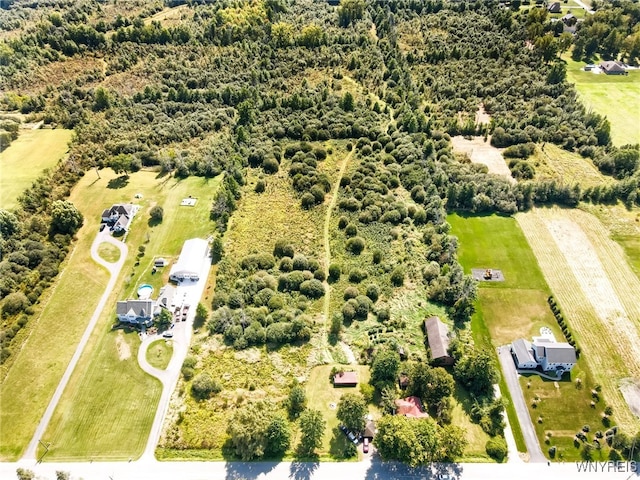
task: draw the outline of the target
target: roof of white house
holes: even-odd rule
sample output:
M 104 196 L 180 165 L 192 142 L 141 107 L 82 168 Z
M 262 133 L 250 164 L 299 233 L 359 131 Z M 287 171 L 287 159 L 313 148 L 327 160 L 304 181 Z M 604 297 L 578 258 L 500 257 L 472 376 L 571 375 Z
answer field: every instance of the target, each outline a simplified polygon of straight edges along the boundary
M 577 360 L 575 351 L 574 347 L 567 343 L 552 343 L 544 346 L 546 356 L 548 363 L 571 363 L 575 364 Z
M 517 360 L 519 364 L 531 362 L 536 362 L 532 354 L 531 349 L 531 344 L 526 340 L 521 338 L 514 341 L 512 344 L 513 351 L 516 356 Z
M 153 312 L 154 306 L 152 300 L 128 300 L 124 301 L 117 301 L 116 315 L 128 315 L 133 314 L 137 317 L 146 318 L 151 316 Z
M 178 260 L 172 267 L 170 272 L 170 276 L 175 276 L 198 275 L 202 270 L 203 262 L 207 261 L 208 253 L 208 244 L 207 240 L 195 238 L 185 241 Z

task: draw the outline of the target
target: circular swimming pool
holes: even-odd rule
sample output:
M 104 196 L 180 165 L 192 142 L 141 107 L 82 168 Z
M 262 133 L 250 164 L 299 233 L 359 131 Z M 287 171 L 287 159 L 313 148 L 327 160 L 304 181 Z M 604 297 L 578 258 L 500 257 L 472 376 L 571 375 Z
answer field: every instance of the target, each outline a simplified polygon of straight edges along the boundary
M 139 298 L 144 300 L 149 299 L 153 291 L 153 287 L 152 286 L 147 284 L 143 284 L 138 288 L 137 293 Z

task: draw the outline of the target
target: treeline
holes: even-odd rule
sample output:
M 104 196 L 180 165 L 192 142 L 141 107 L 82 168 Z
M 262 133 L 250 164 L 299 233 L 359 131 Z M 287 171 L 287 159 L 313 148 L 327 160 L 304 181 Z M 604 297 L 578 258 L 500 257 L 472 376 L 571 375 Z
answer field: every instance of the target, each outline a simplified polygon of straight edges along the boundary
M 63 199 L 68 197 L 71 188 L 82 174 L 68 162 L 37 179 L 19 198 L 19 207 L 13 211 L 0 210 L 0 291 L 2 323 L 2 330 L 0 334 L 0 363 L 5 363 L 13 352 L 14 339 L 20 330 L 28 323 L 43 292 L 51 283 L 59 272 L 59 267 L 66 257 L 74 234 L 83 222 L 82 216 L 71 203 Z

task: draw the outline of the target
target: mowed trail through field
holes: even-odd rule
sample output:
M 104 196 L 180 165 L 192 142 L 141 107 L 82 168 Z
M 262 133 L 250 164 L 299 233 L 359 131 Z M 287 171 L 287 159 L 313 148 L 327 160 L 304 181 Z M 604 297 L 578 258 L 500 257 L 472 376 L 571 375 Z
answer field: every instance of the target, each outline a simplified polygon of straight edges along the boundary
M 546 279 L 558 301 L 583 355 L 591 366 L 598 382 L 602 384 L 607 404 L 613 405 L 615 420 L 630 431 L 635 431 L 639 421 L 632 415 L 619 390 L 620 382 L 626 378 L 640 379 L 640 308 L 636 298 L 640 290 L 640 281 L 631 269 L 620 246 L 610 239 L 609 232 L 594 216 L 580 210 L 565 210 L 557 208 L 543 208 L 516 215 L 517 219 L 534 252 Z

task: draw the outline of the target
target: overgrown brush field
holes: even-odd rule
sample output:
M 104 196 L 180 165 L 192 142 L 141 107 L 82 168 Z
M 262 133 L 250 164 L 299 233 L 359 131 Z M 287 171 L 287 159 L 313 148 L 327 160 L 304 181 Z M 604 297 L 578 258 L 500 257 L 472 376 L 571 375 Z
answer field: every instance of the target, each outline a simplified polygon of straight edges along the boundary
M 554 180 L 570 184 L 578 184 L 583 188 L 613 183 L 613 179 L 602 174 L 597 169 L 590 160 L 582 157 L 578 154 L 562 149 L 555 145 L 548 143 L 543 146 L 541 145 L 536 146 L 534 153 L 528 160 L 534 164 L 536 171 L 535 178 L 539 180 Z
M 580 210 L 569 211 L 556 208 L 547 208 L 518 214 L 516 218 L 528 240 L 550 287 L 558 301 L 586 361 L 591 367 L 595 381 L 603 386 L 603 395 L 616 413 L 615 419 L 625 431 L 635 431 L 639 421 L 632 415 L 619 390 L 620 381 L 626 378 L 639 379 L 640 365 L 636 351 L 639 344 L 638 324 L 640 317 L 640 310 L 636 293 L 640 287 L 640 281 L 630 267 L 621 247 L 610 239 L 608 230 L 593 216 Z

